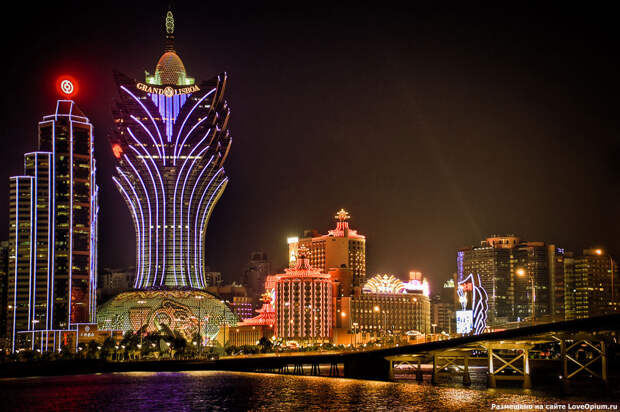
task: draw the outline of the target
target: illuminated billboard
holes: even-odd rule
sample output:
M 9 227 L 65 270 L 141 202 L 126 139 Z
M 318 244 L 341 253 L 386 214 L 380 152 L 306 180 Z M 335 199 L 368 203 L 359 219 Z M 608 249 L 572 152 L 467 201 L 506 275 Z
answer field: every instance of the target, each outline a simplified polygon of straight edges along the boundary
M 462 324 L 461 327 L 463 331 L 457 331 L 457 333 L 470 333 L 479 334 L 483 332 L 486 327 L 487 314 L 488 310 L 488 296 L 481 284 L 480 275 L 469 274 L 466 278 L 458 282 L 457 293 L 459 298 L 459 302 L 461 306 L 461 310 L 457 311 L 457 330 L 459 326 L 459 312 L 461 313 Z M 465 311 L 471 313 L 470 315 L 465 315 Z M 471 321 L 467 319 L 471 315 Z

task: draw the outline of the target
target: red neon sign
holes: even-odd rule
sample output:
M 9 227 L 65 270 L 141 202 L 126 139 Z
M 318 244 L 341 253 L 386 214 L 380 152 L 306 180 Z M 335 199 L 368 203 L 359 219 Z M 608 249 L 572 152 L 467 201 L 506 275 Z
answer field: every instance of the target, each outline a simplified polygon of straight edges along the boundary
M 72 76 L 64 75 L 57 79 L 56 86 L 58 92 L 62 95 L 67 98 L 71 98 L 77 95 L 78 89 L 78 83 Z

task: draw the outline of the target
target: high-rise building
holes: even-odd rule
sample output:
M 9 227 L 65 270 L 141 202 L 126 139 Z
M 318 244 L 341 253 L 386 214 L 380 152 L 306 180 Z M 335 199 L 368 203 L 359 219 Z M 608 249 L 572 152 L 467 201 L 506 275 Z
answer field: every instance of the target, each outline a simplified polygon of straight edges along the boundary
M 207 269 L 207 270 L 204 274 L 204 279 L 206 287 L 221 286 L 223 281 L 221 272 L 211 271 Z
M 500 236 L 494 235 L 481 242 L 480 246 L 461 249 L 457 252 L 457 281 L 461 281 L 471 274 L 479 274 L 482 285 L 488 295 L 488 324 L 502 323 L 512 318 L 513 312 L 510 298 L 511 274 L 511 251 L 519 242 L 519 238 L 513 235 Z
M 264 286 L 267 275 L 271 272 L 271 266 L 266 253 L 259 251 L 251 253 L 249 262 L 245 267 L 241 282 L 246 288 L 249 296 L 253 299 L 254 305 L 258 308 L 261 302 L 261 297 L 265 290 Z
M 58 100 L 54 114 L 44 116 L 38 127 L 38 151 L 26 154 L 24 175 L 10 177 L 9 236 L 9 327 L 13 349 L 27 347 L 43 351 L 52 350 L 70 342 L 77 343 L 77 330 L 80 324 L 94 323 L 96 315 L 96 286 L 98 190 L 95 180 L 93 126 L 72 100 Z M 61 81 L 61 89 L 69 98 L 78 86 L 68 78 Z
M 231 146 L 231 139 L 228 128 L 230 110 L 224 97 L 228 79 L 225 72 L 199 84 L 187 75 L 185 67 L 174 48 L 174 20 L 170 11 L 166 18 L 166 44 L 164 52 L 158 61 L 153 75 L 147 74 L 145 81 L 137 81 L 120 73 L 114 74 L 119 90 L 119 98 L 113 111 L 115 128 L 110 140 L 117 164 L 114 181 L 128 208 L 135 228 L 136 244 L 136 267 L 135 288 L 142 288 L 166 286 L 201 288 L 205 287 L 205 231 L 212 212 L 229 181 L 223 167 Z
M 225 303 L 204 289 L 208 286 L 205 259 L 205 231 L 212 212 L 229 181 L 223 168 L 231 146 L 231 139 L 228 128 L 230 111 L 224 97 L 229 76 L 222 73 L 206 81 L 198 82 L 187 74 L 185 67 L 174 46 L 174 16 L 169 10 L 165 19 L 165 48 L 152 75 L 147 73 L 145 80 L 135 80 L 120 73 L 115 73 L 119 94 L 113 113 L 115 127 L 110 140 L 117 167 L 113 179 L 128 208 L 134 227 L 136 243 L 136 269 L 134 284 L 136 291 L 123 293 L 109 301 L 99 309 L 98 327 L 125 331 L 147 326 L 147 330 L 155 330 L 166 325 L 171 329 L 177 328 L 190 338 L 198 332 L 206 339 L 214 339 L 222 327 L 236 324 L 236 317 Z
M 568 303 L 567 314 L 572 319 L 584 318 L 620 312 L 620 280 L 616 261 L 602 249 L 585 249 L 582 255 L 574 258 L 574 267 L 572 272 L 567 271 L 567 283 L 572 290 L 568 291 L 574 296 Z
M 275 336 L 287 340 L 294 340 L 304 342 L 326 342 L 331 340 L 333 324 L 333 283 L 330 275 L 311 267 L 309 258 L 305 255 L 306 251 L 302 248 L 299 252 L 294 268 L 285 269 L 285 273 L 276 275 L 275 279 L 275 317 L 276 321 Z
M 105 268 L 100 272 L 97 291 L 98 301 L 102 303 L 117 294 L 133 289 L 134 282 L 135 268 L 132 267 L 124 269 L 119 269 Z
M 481 242 L 480 246 L 461 249 L 457 252 L 457 276 L 459 281 L 470 274 L 479 275 L 482 285 L 488 296 L 488 325 L 493 326 L 504 324 L 508 322 L 532 319 L 532 306 L 534 306 L 533 318 L 539 321 L 564 320 L 565 295 L 564 274 L 564 250 L 546 242 L 526 242 L 513 235 L 500 236 L 494 235 Z
M 353 286 L 362 286 L 366 281 L 366 264 L 365 247 L 366 241 L 365 236 L 358 234 L 357 231 L 349 228 L 349 214 L 342 208 L 336 215 L 337 224 L 335 230 L 329 230 L 327 235 L 319 235 L 315 233 L 302 238 L 292 237 L 288 238 L 289 250 L 289 262 L 291 267 L 295 267 L 295 260 L 299 249 L 305 246 L 310 252 L 310 265 L 325 273 L 334 268 L 347 268 L 351 270 L 353 277 Z

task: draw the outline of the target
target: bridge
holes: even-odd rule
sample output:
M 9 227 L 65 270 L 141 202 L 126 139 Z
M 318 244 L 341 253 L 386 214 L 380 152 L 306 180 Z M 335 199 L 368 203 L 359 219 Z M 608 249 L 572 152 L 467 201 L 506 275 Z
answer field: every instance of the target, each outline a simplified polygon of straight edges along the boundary
M 423 380 L 424 370 L 422 364 L 432 364 L 431 381 L 437 383 L 440 376 L 447 373 L 462 375 L 464 385 L 470 385 L 470 361 L 474 358 L 478 361 L 482 360 L 487 367 L 489 387 L 496 387 L 498 381 L 512 380 L 520 382 L 525 389 L 531 387 L 532 360 L 530 354 L 542 345 L 559 349 L 556 357 L 560 365 L 557 371 L 565 387 L 577 378 L 583 377 L 609 385 L 608 370 L 610 357 L 609 350 L 617 347 L 620 328 L 620 313 L 590 318 L 544 324 L 424 343 L 357 352 L 337 352 L 302 354 L 275 354 L 256 356 L 225 358 L 217 361 L 214 369 L 279 373 L 303 374 L 309 365 L 311 375 L 321 375 L 322 365 L 329 368 L 328 376 L 380 380 L 394 380 L 395 366 L 406 365 L 415 369 L 416 380 Z

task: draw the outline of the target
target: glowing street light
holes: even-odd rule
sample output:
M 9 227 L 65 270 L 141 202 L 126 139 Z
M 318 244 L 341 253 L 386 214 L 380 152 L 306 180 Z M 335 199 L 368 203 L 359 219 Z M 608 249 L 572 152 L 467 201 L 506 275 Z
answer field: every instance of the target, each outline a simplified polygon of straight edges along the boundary
M 532 273 L 528 273 L 529 275 L 529 279 L 531 283 L 531 287 L 532 291 L 531 296 L 531 324 L 534 325 L 535 311 L 535 291 L 534 278 Z M 523 268 L 519 268 L 516 270 L 516 274 L 521 277 L 525 276 L 527 271 Z

